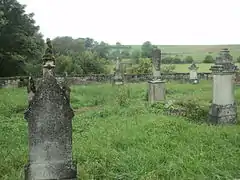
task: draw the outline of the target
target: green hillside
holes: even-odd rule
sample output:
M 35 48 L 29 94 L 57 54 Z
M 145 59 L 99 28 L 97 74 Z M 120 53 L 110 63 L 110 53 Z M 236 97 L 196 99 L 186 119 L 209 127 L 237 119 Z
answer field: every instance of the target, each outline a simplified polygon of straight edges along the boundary
M 207 54 L 210 53 L 215 57 L 219 51 L 223 48 L 229 48 L 233 57 L 234 57 L 235 60 L 239 55 L 240 57 L 240 44 L 235 44 L 237 45 L 158 45 L 159 48 L 164 52 L 179 53 L 180 56 L 184 57 L 188 56 L 192 56 L 193 57 L 195 61 L 202 61 Z M 141 45 L 131 45 L 132 49 L 141 49 Z

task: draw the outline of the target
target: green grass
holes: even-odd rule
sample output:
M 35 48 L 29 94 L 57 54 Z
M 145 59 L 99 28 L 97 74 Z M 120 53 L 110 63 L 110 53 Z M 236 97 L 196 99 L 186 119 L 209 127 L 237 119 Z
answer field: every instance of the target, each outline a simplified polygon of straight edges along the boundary
M 159 48 L 161 48 L 162 52 L 168 53 L 170 52 L 175 53 L 179 53 L 177 54 L 182 55 L 183 58 L 187 56 L 192 56 L 195 61 L 200 61 L 204 60 L 204 57 L 209 53 L 207 52 L 212 52 L 212 55 L 215 57 L 219 52 L 222 48 L 229 48 L 231 52 L 231 54 L 234 58 L 235 59 L 240 56 L 240 45 L 236 45 L 238 44 L 234 45 L 158 45 Z M 132 49 L 141 49 L 141 45 L 131 45 Z
M 211 126 L 204 124 L 200 124 L 182 117 L 167 116 L 159 112 L 155 112 L 144 100 L 147 88 L 147 83 L 130 84 L 121 88 L 113 87 L 109 84 L 80 86 L 73 86 L 71 97 L 72 106 L 76 111 L 73 123 L 73 151 L 74 157 L 78 162 L 78 173 L 80 179 L 87 180 L 95 179 L 104 180 L 129 180 L 188 179 L 212 179 L 229 179 L 240 178 L 240 126 Z M 28 146 L 27 137 L 27 123 L 23 118 L 23 113 L 24 109 L 27 105 L 27 94 L 25 89 L 0 89 L 0 120 L 1 124 L 0 129 L 1 134 L 0 141 L 1 146 L 0 151 L 1 156 L 0 161 L 0 180 L 16 180 L 23 179 L 23 167 L 27 160 L 27 150 Z M 168 93 L 167 100 L 176 99 L 194 99 L 198 102 L 207 104 L 211 98 L 211 82 L 203 81 L 199 85 L 181 84 L 172 82 L 167 84 Z M 236 90 L 236 99 L 240 99 L 240 89 Z

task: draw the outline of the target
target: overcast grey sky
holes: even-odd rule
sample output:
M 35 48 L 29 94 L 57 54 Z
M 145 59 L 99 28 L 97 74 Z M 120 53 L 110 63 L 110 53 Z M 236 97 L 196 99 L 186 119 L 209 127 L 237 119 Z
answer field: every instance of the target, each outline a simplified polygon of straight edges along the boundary
M 73 38 L 84 37 L 91 37 L 98 41 L 102 40 L 111 44 L 115 44 L 118 41 L 123 44 L 141 44 L 145 41 L 150 41 L 154 44 L 240 44 L 240 27 L 239 23 L 240 15 L 240 0 L 19 0 L 19 2 L 27 5 L 27 12 L 34 12 L 37 25 L 40 25 L 40 30 L 44 37 L 48 37 L 53 38 L 57 36 L 72 36 Z

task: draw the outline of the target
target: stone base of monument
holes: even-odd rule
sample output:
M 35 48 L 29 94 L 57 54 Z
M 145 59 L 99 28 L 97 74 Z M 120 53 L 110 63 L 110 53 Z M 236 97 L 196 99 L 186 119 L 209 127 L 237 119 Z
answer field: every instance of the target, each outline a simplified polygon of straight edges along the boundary
M 153 80 L 148 82 L 149 86 L 148 93 L 148 100 L 151 104 L 157 102 L 164 102 L 165 100 L 166 89 L 165 86 L 165 81 L 159 80 Z
M 63 162 L 64 163 L 59 162 L 53 163 L 44 163 L 43 161 L 43 164 L 36 164 L 34 163 L 25 165 L 25 169 L 24 167 L 25 173 L 25 180 L 53 180 L 51 179 L 68 180 L 77 180 L 77 167 L 76 162 L 71 163 L 67 164 Z
M 210 108 L 209 115 L 209 123 L 214 124 L 236 124 L 237 120 L 237 106 L 235 102 L 234 104 L 224 105 L 220 105 L 212 104 Z
M 113 85 L 123 85 L 124 83 L 123 79 L 121 78 L 114 78 L 113 81 Z
M 114 84 L 117 85 L 123 85 L 124 84 L 123 81 L 115 81 Z
M 199 79 L 191 79 L 188 81 L 192 84 L 198 84 L 199 83 Z

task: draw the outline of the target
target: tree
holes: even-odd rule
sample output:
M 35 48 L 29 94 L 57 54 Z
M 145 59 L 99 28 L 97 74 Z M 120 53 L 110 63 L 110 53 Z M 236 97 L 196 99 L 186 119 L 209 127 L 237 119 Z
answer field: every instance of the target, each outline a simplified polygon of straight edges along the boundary
M 170 56 L 166 56 L 168 57 L 164 57 L 162 60 L 162 64 L 172 64 L 173 62 L 173 58 Z
M 186 58 L 185 56 L 184 62 L 189 64 L 192 63 L 194 62 L 192 61 L 194 61 L 192 56 L 187 56 Z
M 103 41 L 101 41 L 100 44 L 98 44 L 95 48 L 95 50 L 97 54 L 100 58 L 103 58 L 108 59 L 109 58 L 109 54 L 110 46 L 106 43 Z
M 237 58 L 237 62 L 240 63 L 240 56 L 238 57 Z
M 135 67 L 133 70 L 134 73 L 141 74 L 147 74 L 152 72 L 152 63 L 151 59 L 147 58 L 142 58 L 144 59 L 140 59 L 140 61 L 139 66 Z
M 175 64 L 181 64 L 182 62 L 181 58 L 177 56 L 176 55 L 173 59 L 172 57 L 172 63 Z
M 141 54 L 140 50 L 133 50 L 131 54 L 131 58 L 132 60 L 135 64 L 139 64 L 139 60 L 141 56 Z
M 210 55 L 206 55 L 204 60 L 203 63 L 214 63 L 214 60 L 212 56 Z
M 11 76 L 25 74 L 29 72 L 26 72 L 27 63 L 28 64 L 40 63 L 41 58 L 44 48 L 44 42 L 42 38 L 42 35 L 38 33 L 39 27 L 35 26 L 35 22 L 33 18 L 34 14 L 33 13 L 29 14 L 25 14 L 25 6 L 20 4 L 15 0 L 0 0 L 0 7 L 5 7 L 1 9 L 0 18 L 1 18 L 0 23 L 1 30 L 0 33 L 0 76 Z
M 152 45 L 150 41 L 146 41 L 146 43 L 145 41 L 141 47 L 142 55 L 143 58 L 151 58 L 152 54 L 153 45 Z
M 53 45 L 55 54 L 57 56 L 58 56 L 62 55 L 67 56 L 71 55 L 69 56 L 75 55 L 81 53 L 85 51 L 85 40 L 83 38 L 73 39 L 74 38 L 67 36 L 63 36 L 65 37 L 56 37 L 56 38 L 52 40 Z

